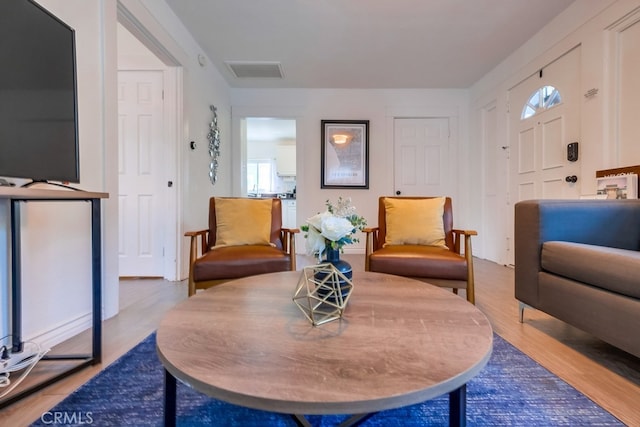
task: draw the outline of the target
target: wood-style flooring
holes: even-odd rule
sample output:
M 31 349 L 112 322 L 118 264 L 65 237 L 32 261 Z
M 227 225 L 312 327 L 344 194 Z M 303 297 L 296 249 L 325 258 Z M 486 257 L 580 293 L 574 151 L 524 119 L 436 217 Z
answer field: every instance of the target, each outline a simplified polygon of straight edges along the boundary
M 525 323 L 518 322 L 518 305 L 514 297 L 514 270 L 485 260 L 475 259 L 476 288 L 476 305 L 489 319 L 495 332 L 610 412 L 627 425 L 640 427 L 640 360 L 562 322 L 535 310 L 525 310 Z M 0 411 L 0 426 L 27 426 L 96 374 L 129 350 L 156 329 L 165 312 L 177 303 L 187 297 L 186 281 L 175 282 L 153 279 L 140 279 L 120 281 L 120 314 L 103 322 L 103 361 L 100 365 L 89 367 L 5 408 Z M 69 342 L 59 346 L 66 351 L 71 348 L 85 348 L 89 340 L 87 334 L 81 334 Z M 348 255 L 342 255 L 357 269 L 363 270 L 364 259 L 362 255 Z M 298 268 L 313 263 L 314 259 L 304 256 L 298 256 Z

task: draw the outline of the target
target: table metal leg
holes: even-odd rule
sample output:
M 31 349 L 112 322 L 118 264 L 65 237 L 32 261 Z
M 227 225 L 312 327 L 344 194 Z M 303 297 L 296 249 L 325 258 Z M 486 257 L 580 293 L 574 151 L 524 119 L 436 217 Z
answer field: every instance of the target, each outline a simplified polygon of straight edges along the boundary
M 92 311 L 93 321 L 92 344 L 92 352 L 93 364 L 101 363 L 102 359 L 102 258 L 101 225 L 101 206 L 100 199 L 91 199 L 91 235 L 92 257 Z
M 21 227 L 20 201 L 16 200 L 11 200 L 11 298 L 11 326 L 12 330 L 11 334 L 12 352 L 18 353 L 23 351 L 22 330 L 22 292 L 21 279 L 22 274 L 21 257 L 21 239 L 20 235 Z
M 167 427 L 175 427 L 176 425 L 177 388 L 177 382 L 175 378 L 165 369 L 165 385 L 164 408 L 164 425 Z
M 311 427 L 311 425 L 304 415 L 300 414 L 291 414 L 291 416 L 296 423 L 297 427 Z
M 355 427 L 377 413 L 373 413 L 357 414 L 351 416 L 347 419 L 338 425 L 338 427 Z M 296 414 L 290 414 L 296 423 L 300 427 L 311 427 L 311 425 L 304 415 Z
M 341 423 L 340 423 L 338 427 L 352 427 L 357 426 L 371 417 L 377 413 L 375 412 L 371 413 L 361 414 L 356 414 L 351 416 L 346 420 Z
M 459 388 L 449 393 L 449 398 L 450 420 L 449 425 L 453 427 L 462 427 L 466 426 L 466 383 Z

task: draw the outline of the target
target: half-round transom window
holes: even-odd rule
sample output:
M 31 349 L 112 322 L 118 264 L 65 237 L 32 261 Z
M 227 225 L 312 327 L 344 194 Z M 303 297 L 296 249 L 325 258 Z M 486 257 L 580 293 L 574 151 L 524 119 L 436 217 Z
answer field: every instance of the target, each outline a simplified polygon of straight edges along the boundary
M 561 96 L 559 91 L 552 86 L 545 86 L 536 90 L 529 98 L 522 111 L 521 118 L 523 120 L 561 103 Z

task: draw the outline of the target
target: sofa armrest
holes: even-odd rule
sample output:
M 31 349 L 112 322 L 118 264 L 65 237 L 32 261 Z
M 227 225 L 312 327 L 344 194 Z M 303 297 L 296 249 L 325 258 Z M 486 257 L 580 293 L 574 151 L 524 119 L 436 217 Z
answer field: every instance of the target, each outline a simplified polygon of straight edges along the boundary
M 537 286 L 538 274 L 541 270 L 540 256 L 543 243 L 547 241 L 564 241 L 633 250 L 640 250 L 640 199 L 632 200 L 529 200 L 520 202 L 515 205 L 514 239 L 515 259 L 515 296 L 519 301 L 535 306 L 537 302 Z

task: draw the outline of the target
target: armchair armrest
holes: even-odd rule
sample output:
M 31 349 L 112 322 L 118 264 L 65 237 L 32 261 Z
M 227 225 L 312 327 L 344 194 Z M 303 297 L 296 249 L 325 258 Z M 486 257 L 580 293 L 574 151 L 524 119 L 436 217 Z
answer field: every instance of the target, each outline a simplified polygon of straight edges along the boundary
M 461 253 L 460 246 L 460 241 L 463 236 L 464 238 L 465 255 L 468 261 L 472 255 L 471 240 L 471 236 L 476 236 L 478 231 L 472 230 L 452 229 L 454 236 L 454 248 L 455 252 L 459 254 Z M 469 256 L 466 255 L 469 254 Z
M 284 227 L 280 230 L 286 233 L 291 233 L 293 234 L 300 233 L 300 229 L 296 228 L 284 228 Z
M 193 281 L 193 268 L 198 255 L 206 253 L 208 249 L 206 245 L 207 237 L 209 230 L 200 230 L 196 231 L 189 231 L 185 232 L 185 236 L 190 238 L 189 272 L 189 281 L 188 285 L 189 289 L 189 295 L 192 295 L 196 293 L 195 284 Z M 198 252 L 198 240 L 200 240 L 200 252 Z
M 473 236 L 478 234 L 477 231 L 473 230 L 472 230 L 453 229 L 452 228 L 452 232 L 459 234 L 461 234 L 467 236 Z
M 183 234 L 187 237 L 190 237 L 191 249 L 192 254 L 197 255 L 198 254 L 197 249 L 197 241 L 200 236 L 200 254 L 203 254 L 209 250 L 206 246 L 207 237 L 209 230 L 198 230 L 196 231 L 188 231 Z
M 378 241 L 378 235 L 379 227 L 367 227 L 362 230 L 365 234 L 365 271 L 370 271 L 369 258 L 373 251 L 373 247 L 377 247 Z
M 477 231 L 473 230 L 452 229 L 454 236 L 454 249 L 456 253 L 460 254 L 460 242 L 461 238 L 464 238 L 464 254 L 467 264 L 467 291 L 468 301 L 475 305 L 475 285 L 472 248 L 471 237 L 477 235 Z
M 296 256 L 295 239 L 295 235 L 301 231 L 297 228 L 281 228 L 281 239 L 285 252 L 290 255 L 290 270 L 295 272 L 296 268 Z
M 295 246 L 295 234 L 300 233 L 300 229 L 296 228 L 287 228 L 283 227 L 281 230 L 281 240 L 283 244 L 283 247 L 287 253 L 291 253 L 291 241 Z

